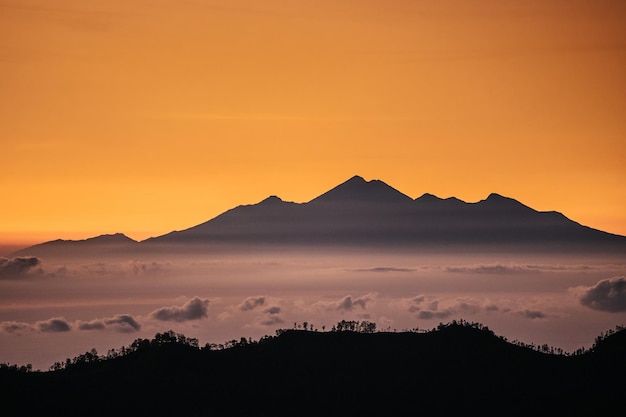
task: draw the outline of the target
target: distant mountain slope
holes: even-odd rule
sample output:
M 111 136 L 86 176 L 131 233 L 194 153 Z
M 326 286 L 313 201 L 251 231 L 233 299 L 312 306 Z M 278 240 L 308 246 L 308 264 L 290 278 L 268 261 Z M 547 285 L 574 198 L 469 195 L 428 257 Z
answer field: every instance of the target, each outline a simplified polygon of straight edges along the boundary
M 117 359 L 83 363 L 58 372 L 42 373 L 0 372 L 4 415 L 79 415 L 222 416 L 321 416 L 448 415 L 566 416 L 617 415 L 622 411 L 622 393 L 626 389 L 623 333 L 604 340 L 605 350 L 571 357 L 550 355 L 508 343 L 488 330 L 447 324 L 439 330 L 428 333 L 378 333 L 287 331 L 279 336 L 218 351 L 197 348 L 172 342 L 155 344 L 146 340 L 134 343 L 135 348 Z
M 257 204 L 238 206 L 206 222 L 187 229 L 152 238 L 137 244 L 121 237 L 105 250 L 113 250 L 114 243 L 119 243 L 117 250 L 204 252 L 231 245 L 259 246 L 323 246 L 431 248 L 437 250 L 493 250 L 584 251 L 626 253 L 626 237 L 611 234 L 580 225 L 557 212 L 539 212 L 513 199 L 492 193 L 484 200 L 474 203 L 467 203 L 455 198 L 441 199 L 428 193 L 414 200 L 379 180 L 368 181 L 356 176 L 306 203 L 285 202 L 273 195 Z M 51 242 L 18 251 L 19 255 L 44 255 L 54 248 L 56 254 L 65 249 L 79 251 L 92 243 L 88 241 L 59 243 Z
M 39 244 L 19 251 L 12 254 L 12 256 L 21 256 L 25 255 L 51 257 L 61 257 L 76 256 L 97 257 L 128 252 L 135 249 L 138 242 L 121 233 L 102 235 L 82 240 L 64 240 L 60 239 Z

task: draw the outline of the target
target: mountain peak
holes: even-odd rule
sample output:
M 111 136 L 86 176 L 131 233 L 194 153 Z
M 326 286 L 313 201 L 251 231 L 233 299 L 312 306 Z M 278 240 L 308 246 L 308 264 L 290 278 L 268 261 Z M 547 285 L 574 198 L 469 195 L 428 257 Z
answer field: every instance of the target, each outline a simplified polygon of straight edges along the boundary
M 512 198 L 508 197 L 495 193 L 490 193 L 487 198 L 476 203 L 487 207 L 491 207 L 492 209 L 503 210 L 521 210 L 519 209 L 527 210 L 536 211 L 531 208 Z
M 282 203 L 283 201 L 281 198 L 275 195 L 272 195 L 268 197 L 260 202 L 259 204 L 273 204 Z
M 344 183 L 366 183 L 369 181 L 367 181 L 362 177 L 358 175 L 355 175 L 352 177 Z
M 347 203 L 351 202 L 370 203 L 394 203 L 412 201 L 411 198 L 383 182 L 379 180 L 373 180 L 367 181 L 361 176 L 355 175 L 346 181 L 314 199 L 309 202 L 316 203 L 322 202 L 329 203 Z
M 501 195 L 497 193 L 491 193 L 487 196 L 486 201 L 492 201 L 505 200 L 510 199 Z
M 117 243 L 132 242 L 136 242 L 136 241 L 122 233 L 117 233 L 111 234 L 105 234 L 90 238 L 84 240 L 86 241 L 102 243 Z
M 442 201 L 442 199 L 432 194 L 428 193 L 424 193 L 423 195 L 415 199 L 415 201 L 425 202 L 438 201 Z

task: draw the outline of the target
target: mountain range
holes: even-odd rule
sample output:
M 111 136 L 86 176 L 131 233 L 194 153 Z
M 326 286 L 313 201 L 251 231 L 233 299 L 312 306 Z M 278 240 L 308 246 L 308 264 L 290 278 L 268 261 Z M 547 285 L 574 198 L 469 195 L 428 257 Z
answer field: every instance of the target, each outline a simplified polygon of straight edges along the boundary
M 67 254 L 94 254 L 136 252 L 206 252 L 232 247 L 335 247 L 416 248 L 438 250 L 515 250 L 609 252 L 626 253 L 626 237 L 605 232 L 581 225 L 556 211 L 537 211 L 511 198 L 492 193 L 485 199 L 475 203 L 468 203 L 453 197 L 444 199 L 428 194 L 413 199 L 379 180 L 367 181 L 359 176 L 355 176 L 306 203 L 285 202 L 276 196 L 271 196 L 256 204 L 235 207 L 202 224 L 138 242 L 122 234 L 104 235 L 80 241 L 57 240 L 40 244 L 18 251 L 12 255 L 53 256 Z

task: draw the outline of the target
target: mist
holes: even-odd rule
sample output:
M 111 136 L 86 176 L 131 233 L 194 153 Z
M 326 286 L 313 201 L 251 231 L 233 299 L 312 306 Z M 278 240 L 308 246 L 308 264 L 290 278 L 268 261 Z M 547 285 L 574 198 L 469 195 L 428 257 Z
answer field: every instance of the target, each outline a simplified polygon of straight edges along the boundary
M 429 329 L 440 323 L 458 319 L 481 322 L 508 339 L 538 344 L 546 343 L 570 351 L 590 345 L 598 334 L 626 321 L 626 296 L 619 292 L 608 301 L 607 285 L 619 286 L 626 274 L 626 262 L 616 256 L 563 256 L 530 254 L 385 252 L 370 250 L 303 250 L 266 251 L 258 253 L 243 250 L 204 255 L 162 255 L 152 254 L 90 258 L 53 258 L 17 263 L 30 265 L 0 279 L 0 362 L 31 364 L 37 369 L 46 369 L 53 363 L 95 348 L 101 353 L 169 329 L 199 339 L 202 344 L 273 334 L 277 328 L 292 328 L 306 321 L 317 330 L 329 329 L 341 319 L 374 321 L 382 330 Z

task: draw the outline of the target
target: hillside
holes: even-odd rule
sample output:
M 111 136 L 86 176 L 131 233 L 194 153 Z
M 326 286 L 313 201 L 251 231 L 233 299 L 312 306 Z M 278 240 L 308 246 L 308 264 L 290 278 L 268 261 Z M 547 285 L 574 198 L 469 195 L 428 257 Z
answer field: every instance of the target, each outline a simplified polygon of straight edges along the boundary
M 450 415 L 454 413 L 492 415 L 607 415 L 621 408 L 621 396 L 626 385 L 622 376 L 626 370 L 624 330 L 599 341 L 594 350 L 575 356 L 552 355 L 509 343 L 484 328 L 454 323 L 427 333 L 361 333 L 350 331 L 318 332 L 288 329 L 276 337 L 266 337 L 257 342 L 233 341 L 229 349 L 199 349 L 192 340 L 163 334 L 151 341 L 138 340 L 115 359 L 99 360 L 85 356 L 76 364 L 57 371 L 44 373 L 0 372 L 4 415 L 58 415 L 243 416 L 298 415 L 311 416 Z

